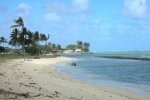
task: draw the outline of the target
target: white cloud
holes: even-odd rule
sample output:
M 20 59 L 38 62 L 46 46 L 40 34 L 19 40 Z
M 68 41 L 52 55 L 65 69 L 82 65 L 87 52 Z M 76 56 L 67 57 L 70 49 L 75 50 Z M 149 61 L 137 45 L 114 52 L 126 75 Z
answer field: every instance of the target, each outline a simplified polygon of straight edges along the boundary
M 53 2 L 48 4 L 47 4 L 44 9 L 45 13 L 45 15 L 44 16 L 47 21 L 56 22 L 60 21 L 65 14 L 66 14 L 67 10 L 66 4 L 65 6 L 63 3 L 59 2 Z
M 25 3 L 22 3 L 18 5 L 18 16 L 26 16 L 30 14 L 30 11 L 32 7 L 29 5 Z
M 54 3 L 50 3 L 46 5 L 45 10 L 47 12 L 54 12 L 60 15 L 64 15 L 66 13 L 67 9 L 66 5 L 62 4 L 64 3 L 58 2 L 52 2 Z
M 77 12 L 84 12 L 88 11 L 89 7 L 89 0 L 73 0 L 72 4 L 73 2 L 74 11 Z
M 144 18 L 148 16 L 148 9 L 147 4 L 147 0 L 124 0 L 124 4 L 126 8 L 127 13 L 131 15 L 132 17 L 137 18 Z
M 58 14 L 57 16 L 57 13 L 46 13 L 45 15 L 45 19 L 48 21 L 52 22 L 56 22 L 61 20 L 61 18 Z

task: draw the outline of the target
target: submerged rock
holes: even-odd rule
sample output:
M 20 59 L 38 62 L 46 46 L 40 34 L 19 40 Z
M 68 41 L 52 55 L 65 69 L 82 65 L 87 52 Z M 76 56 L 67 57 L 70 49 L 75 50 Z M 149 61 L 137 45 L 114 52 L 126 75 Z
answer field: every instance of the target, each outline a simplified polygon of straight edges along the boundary
M 76 63 L 71 63 L 71 66 L 77 66 Z

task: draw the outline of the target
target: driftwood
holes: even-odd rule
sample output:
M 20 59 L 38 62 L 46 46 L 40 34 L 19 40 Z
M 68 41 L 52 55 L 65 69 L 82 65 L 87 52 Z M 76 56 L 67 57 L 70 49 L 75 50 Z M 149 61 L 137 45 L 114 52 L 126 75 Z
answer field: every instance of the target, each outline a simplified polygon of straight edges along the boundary
M 19 84 L 27 87 L 32 87 L 29 85 L 27 85 L 23 83 L 19 83 Z
M 37 94 L 32 96 L 28 94 L 30 93 L 26 92 L 28 93 L 20 93 L 12 91 L 11 91 L 0 89 L 0 95 L 8 96 L 7 99 L 16 99 L 18 97 L 30 98 L 34 97 L 38 97 L 42 95 L 43 94 Z M 10 97 L 7 95 L 13 95 L 15 97 L 10 96 Z M 6 99 L 6 98 L 5 97 L 5 99 Z
M 32 84 L 37 84 L 35 83 L 29 83 Z
M 15 95 L 15 97 L 20 96 L 25 98 L 29 98 L 30 97 L 27 91 L 27 93 L 20 93 L 6 90 L 0 89 L 0 96 L 1 94 L 4 95 Z
M 0 73 L 0 76 L 4 76 L 4 74 Z
M 70 97 L 69 99 L 77 100 L 81 100 L 83 97 L 82 95 L 80 98 Z
M 47 96 L 45 97 L 54 98 L 53 96 L 47 95 L 45 95 Z

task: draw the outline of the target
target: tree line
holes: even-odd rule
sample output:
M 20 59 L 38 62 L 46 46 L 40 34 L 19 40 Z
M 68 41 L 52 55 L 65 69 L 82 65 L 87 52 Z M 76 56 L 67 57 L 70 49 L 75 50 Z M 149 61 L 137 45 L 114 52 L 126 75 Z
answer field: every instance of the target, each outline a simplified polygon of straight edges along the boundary
M 47 36 L 44 34 L 37 31 L 33 32 L 28 29 L 24 26 L 24 22 L 22 18 L 20 16 L 18 19 L 13 22 L 15 22 L 14 25 L 11 26 L 12 30 L 11 34 L 10 35 L 10 41 L 7 41 L 4 37 L 0 37 L 0 44 L 8 43 L 10 45 L 15 47 L 15 49 L 17 49 L 21 47 L 22 48 L 22 52 L 24 56 L 27 53 L 33 55 L 38 55 L 36 54 L 40 55 L 42 53 L 44 54 L 50 52 L 50 51 L 55 53 L 56 51 L 61 50 L 61 46 L 59 43 L 58 45 L 53 43 L 47 43 L 48 40 L 50 36 L 49 33 Z M 4 45 L 2 46 L 0 46 L 0 52 L 4 52 L 5 48 L 4 49 Z M 41 41 L 44 44 L 45 41 L 45 45 L 44 45 L 40 45 Z
M 24 26 L 24 22 L 22 18 L 22 17 L 17 18 L 19 19 L 14 20 L 14 24 L 11 26 L 12 30 L 12 32 L 10 34 L 10 39 L 8 42 L 4 37 L 0 37 L 0 53 L 6 51 L 6 47 L 5 49 L 4 44 L 8 43 L 10 45 L 16 48 L 14 49 L 17 50 L 22 50 L 21 53 L 22 54 L 25 56 L 25 54 L 35 55 L 46 54 L 50 52 L 52 52 L 54 54 L 58 52 L 62 52 L 63 49 L 62 48 L 60 44 L 57 44 L 49 42 L 48 41 L 50 37 L 50 34 L 46 35 L 37 31 L 33 32 L 28 29 Z M 69 49 L 74 50 L 79 49 L 83 51 L 84 52 L 89 52 L 90 44 L 91 43 L 81 41 L 77 41 L 76 44 L 70 44 L 64 49 Z M 19 53 L 21 52 L 17 52 L 15 53 Z M 43 43 L 45 45 L 42 45 Z M 40 44 L 41 42 L 42 44 Z

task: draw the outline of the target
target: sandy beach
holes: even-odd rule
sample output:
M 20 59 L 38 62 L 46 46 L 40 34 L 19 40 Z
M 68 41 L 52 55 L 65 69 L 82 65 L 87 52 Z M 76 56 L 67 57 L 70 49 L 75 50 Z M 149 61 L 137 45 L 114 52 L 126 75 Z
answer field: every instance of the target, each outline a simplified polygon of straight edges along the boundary
M 25 61 L 22 60 L 24 59 L 6 60 L 5 62 L 1 62 L 0 65 L 0 100 L 52 100 L 150 100 L 150 97 L 146 97 L 138 95 L 122 89 L 118 89 L 110 87 L 99 86 L 76 80 L 68 76 L 64 76 L 60 75 L 52 65 L 58 62 L 74 60 L 77 60 L 73 58 L 60 57 L 56 57 L 58 58 L 50 58 L 32 59 Z

